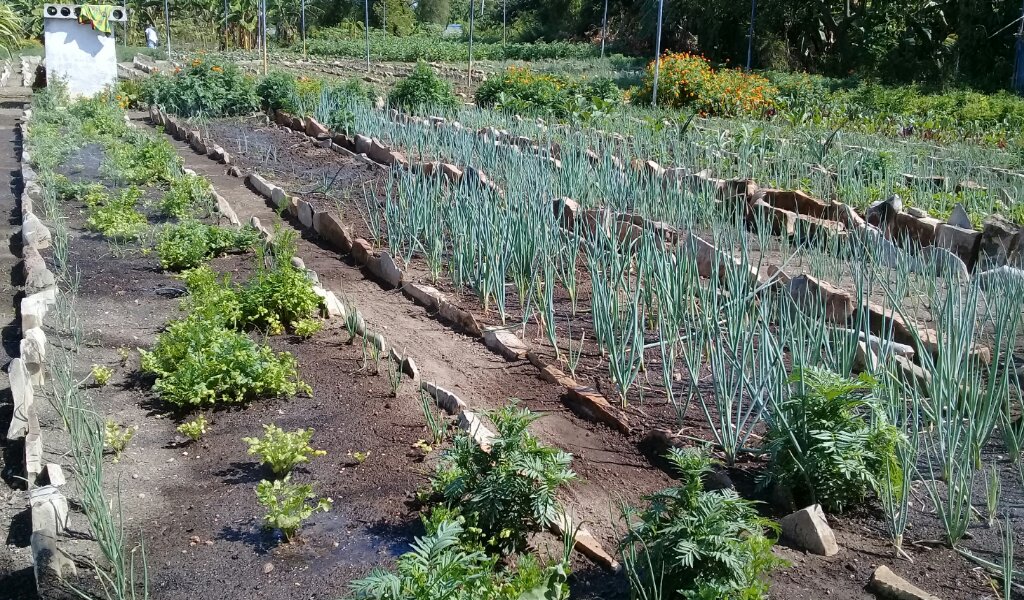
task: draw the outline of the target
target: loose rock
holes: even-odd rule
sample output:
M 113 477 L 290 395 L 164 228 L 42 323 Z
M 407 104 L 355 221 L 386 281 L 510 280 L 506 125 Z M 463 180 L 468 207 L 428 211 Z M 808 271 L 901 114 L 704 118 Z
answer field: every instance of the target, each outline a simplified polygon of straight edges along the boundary
M 795 512 L 780 520 L 782 535 L 786 538 L 812 553 L 824 556 L 833 556 L 840 551 L 833 532 L 829 526 L 820 505 L 816 504 Z

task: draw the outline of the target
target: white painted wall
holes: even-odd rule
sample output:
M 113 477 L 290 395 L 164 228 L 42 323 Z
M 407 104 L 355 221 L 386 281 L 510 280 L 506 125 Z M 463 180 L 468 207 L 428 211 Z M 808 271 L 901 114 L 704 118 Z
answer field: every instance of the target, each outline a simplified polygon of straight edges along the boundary
M 117 67 L 114 35 L 103 34 L 93 29 L 90 24 L 80 24 L 76 19 L 44 18 L 44 39 L 46 60 L 47 82 L 60 78 L 67 82 L 69 94 L 73 96 L 91 96 L 114 84 L 117 77 Z

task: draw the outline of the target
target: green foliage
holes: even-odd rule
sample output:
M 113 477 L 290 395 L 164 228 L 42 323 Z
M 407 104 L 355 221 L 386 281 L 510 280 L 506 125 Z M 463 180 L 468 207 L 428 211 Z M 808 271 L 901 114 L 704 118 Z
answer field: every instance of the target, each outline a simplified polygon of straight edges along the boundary
M 275 239 L 273 266 L 269 268 L 261 268 L 240 292 L 241 314 L 240 326 L 246 328 L 253 327 L 275 334 L 283 333 L 285 324 L 297 323 L 317 315 L 323 301 L 313 290 L 312 283 L 303 271 L 292 266 L 290 260 L 294 253 L 294 247 L 290 237 L 281 230 Z
M 215 117 L 247 115 L 258 110 L 260 102 L 255 80 L 244 74 L 235 64 L 214 62 L 195 59 L 181 71 L 172 75 L 157 74 L 146 79 L 143 93 L 146 103 L 159 105 L 168 112 L 185 117 Z
M 329 498 L 316 499 L 316 495 L 309 484 L 301 485 L 292 483 L 289 476 L 281 480 L 269 481 L 264 480 L 257 485 L 256 492 L 258 502 L 268 510 L 264 520 L 266 526 L 280 530 L 286 541 L 291 541 L 295 538 L 302 523 L 316 512 L 328 512 L 334 502 Z
M 449 18 L 451 11 L 451 5 L 450 0 L 420 0 L 417 5 L 417 18 L 420 22 L 429 23 L 445 26 L 449 23 Z
M 323 324 L 322 320 L 315 318 L 304 318 L 292 324 L 292 329 L 296 336 L 305 339 L 310 338 L 317 333 L 322 330 Z
M 429 61 L 461 62 L 468 60 L 468 45 L 465 40 L 442 38 L 435 34 L 416 34 L 400 38 L 375 31 L 371 33 L 371 54 L 380 60 L 406 62 Z M 560 41 L 529 43 L 510 43 L 505 46 L 499 41 L 491 43 L 474 43 L 474 60 L 506 60 L 529 61 L 565 59 L 581 59 L 597 56 L 600 50 L 591 44 Z M 307 43 L 310 55 L 349 57 L 356 58 L 365 57 L 365 43 L 362 31 L 354 32 L 341 29 L 323 29 Z
M 498 557 L 487 554 L 478 544 L 471 541 L 462 519 L 452 519 L 449 513 L 437 509 L 430 519 L 424 521 L 427 531 L 425 537 L 417 537 L 412 545 L 412 550 L 399 558 L 394 573 L 377 567 L 367 578 L 351 582 L 350 586 L 355 600 L 406 600 L 415 599 L 478 600 L 563 600 L 568 597 L 567 579 L 569 570 L 567 559 L 549 566 L 542 566 L 532 555 L 518 556 L 514 567 L 498 568 Z
M 256 90 L 262 106 L 270 110 L 282 109 L 288 111 L 295 110 L 290 101 L 296 92 L 296 80 L 294 76 L 284 71 L 273 70 L 257 84 Z
M 198 266 L 209 259 L 236 250 L 242 251 L 254 248 L 260 239 L 258 233 L 254 228 L 246 227 L 238 230 L 205 224 L 189 220 L 165 227 L 161 230 L 156 249 L 163 269 L 172 270 L 190 269 Z
M 136 205 L 142 194 L 141 190 L 133 186 L 124 190 L 114 198 L 104 195 L 98 198 L 98 203 L 89 207 L 86 227 L 91 231 L 99 232 L 105 237 L 117 240 L 133 240 L 139 238 L 149 225 L 145 216 L 136 209 Z
M 168 140 L 136 130 L 127 130 L 120 143 L 113 144 L 108 147 L 101 171 L 116 180 L 138 185 L 146 185 L 159 182 L 172 182 L 181 172 L 181 160 Z
M 264 436 L 260 438 L 247 437 L 242 440 L 249 445 L 248 454 L 260 456 L 261 464 L 268 464 L 276 476 L 288 475 L 297 465 L 309 462 L 310 458 L 325 455 L 326 451 L 313 449 L 309 444 L 314 432 L 313 429 L 301 429 L 290 432 L 286 432 L 273 424 L 263 424 Z
M 107 385 L 112 377 L 113 372 L 110 368 L 100 365 L 93 365 L 90 372 L 90 376 L 97 385 L 102 387 Z
M 378 27 L 384 27 L 389 34 L 397 36 L 406 36 L 412 33 L 414 29 L 414 13 L 408 2 L 404 0 L 375 0 L 372 11 Z
M 631 525 L 620 545 L 625 568 L 636 598 L 681 598 L 735 600 L 751 600 L 763 598 L 769 589 L 763 575 L 783 563 L 772 554 L 773 539 L 764 532 L 777 530 L 777 525 L 758 516 L 753 503 L 739 497 L 734 490 L 703 491 L 702 475 L 710 470 L 710 460 L 705 451 L 696 449 L 673 449 L 668 456 L 680 477 L 679 484 L 649 496 L 647 508 L 641 512 L 624 506 L 623 517 Z
M 463 512 L 482 532 L 487 546 L 507 553 L 524 549 L 528 534 L 548 525 L 556 518 L 559 506 L 555 496 L 559 487 L 573 480 L 576 476 L 570 468 L 572 456 L 562 451 L 542 445 L 526 428 L 539 417 L 525 409 L 518 409 L 514 402 L 489 415 L 498 432 L 491 444 L 490 452 L 484 452 L 467 433 L 456 437 L 438 467 L 432 481 L 434 491 L 440 493 L 448 505 L 461 507 Z
M 164 195 L 160 203 L 160 210 L 163 215 L 182 219 L 208 215 L 213 205 L 212 189 L 209 182 L 203 177 L 190 174 L 182 174 L 181 176 L 173 179 L 168 190 Z
M 392 89 L 388 97 L 389 104 L 407 111 L 428 110 L 450 110 L 458 106 L 459 101 L 452 91 L 450 84 L 437 76 L 433 69 L 425 63 L 419 62 L 410 75 L 396 84 Z
M 500 75 L 484 81 L 474 94 L 477 104 L 484 107 L 492 107 L 518 114 L 550 114 L 560 118 L 565 118 L 577 113 L 580 109 L 593 103 L 599 103 L 603 106 L 616 106 L 622 104 L 622 93 L 611 80 L 605 78 L 585 79 L 581 78 L 538 74 L 527 68 L 511 67 Z
M 124 427 L 112 420 L 107 420 L 104 424 L 103 442 L 105 447 L 109 448 L 114 454 L 113 462 L 119 462 L 120 457 L 131 441 L 138 428 L 134 426 Z
M 183 423 L 176 428 L 177 431 L 193 442 L 199 441 L 207 431 L 208 423 L 206 417 L 201 415 L 190 421 Z
M 898 429 L 887 422 L 884 412 L 879 409 L 875 393 L 877 383 L 866 374 L 857 379 L 847 379 L 819 368 L 807 368 L 796 371 L 792 379 L 795 391 L 777 407 L 770 418 L 766 444 L 770 456 L 769 481 L 792 491 L 799 505 L 818 502 L 827 510 L 840 511 L 863 502 L 869 491 L 875 489 L 878 479 L 886 477 L 899 482 L 901 467 L 896 455 L 897 444 L 901 443 L 902 437 Z
M 268 346 L 256 343 L 246 335 L 204 319 L 199 315 L 192 315 L 183 319 L 171 322 L 163 333 L 159 334 L 151 351 L 141 350 L 143 371 L 157 376 L 153 388 L 162 400 L 179 407 L 193 407 L 243 403 L 266 397 L 289 397 L 308 389 L 298 378 L 296 360 L 288 353 L 276 353 Z

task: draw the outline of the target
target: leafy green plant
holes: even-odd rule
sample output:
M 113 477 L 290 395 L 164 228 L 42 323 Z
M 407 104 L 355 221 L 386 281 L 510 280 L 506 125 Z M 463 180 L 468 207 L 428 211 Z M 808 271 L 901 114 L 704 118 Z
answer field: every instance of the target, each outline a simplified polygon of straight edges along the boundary
M 91 369 L 90 376 L 97 386 L 106 386 L 109 382 L 114 372 L 110 368 L 100 365 L 93 365 Z
M 158 335 L 151 351 L 140 350 L 142 371 L 156 376 L 153 388 L 162 400 L 179 407 L 213 406 L 225 403 L 242 403 L 265 397 L 289 397 L 309 389 L 298 377 L 296 361 L 288 352 L 276 353 L 268 346 L 257 343 L 246 335 L 205 319 L 202 315 L 196 314 L 171 323 L 164 332 Z
M 896 447 L 901 441 L 900 431 L 889 424 L 883 411 L 879 410 L 874 393 L 876 382 L 865 373 L 858 379 L 848 379 L 819 368 L 805 368 L 796 371 L 791 379 L 793 393 L 776 407 L 769 421 L 766 447 L 770 455 L 769 480 L 792 491 L 799 504 L 819 503 L 828 510 L 840 511 L 863 501 L 882 476 L 896 481 L 901 478 L 891 476 L 902 468 L 896 456 Z
M 199 441 L 207 432 L 208 422 L 204 415 L 200 415 L 194 419 L 181 424 L 175 429 L 180 433 L 193 442 Z
M 125 189 L 115 198 L 106 197 L 99 203 L 91 207 L 88 211 L 86 226 L 89 230 L 99 232 L 105 237 L 116 240 L 132 240 L 140 237 L 148 225 L 146 217 L 136 209 L 136 205 L 142 194 L 141 190 L 133 186 Z
M 138 428 L 134 426 L 124 427 L 118 423 L 112 420 L 107 420 L 104 425 L 103 443 L 105 447 L 109 448 L 114 454 L 113 462 L 119 462 L 121 455 L 127 447 L 132 439 Z
M 177 74 L 160 74 L 144 79 L 143 95 L 148 104 L 161 105 L 167 112 L 185 117 L 216 117 L 246 115 L 258 110 L 260 101 L 255 80 L 244 74 L 235 64 L 221 63 L 196 58 Z
M 622 101 L 622 93 L 611 80 L 600 78 L 589 80 L 576 77 L 567 77 L 536 73 L 527 67 L 511 67 L 501 74 L 482 83 L 475 93 L 476 104 L 486 107 L 492 107 L 518 114 L 550 114 L 563 119 L 575 113 L 582 104 L 598 99 L 612 105 L 619 105 Z
M 370 456 L 370 451 L 350 451 L 349 454 L 356 462 L 359 465 L 363 464 Z
M 284 324 L 296 323 L 317 315 L 323 300 L 314 292 L 312 283 L 305 272 L 291 265 L 291 259 L 294 254 L 293 234 L 282 231 L 276 236 L 273 257 L 273 267 L 261 268 L 239 293 L 241 308 L 240 326 L 257 328 L 276 334 L 284 332 Z
M 444 511 L 435 511 L 431 518 L 424 520 L 427 532 L 425 536 L 416 538 L 412 545 L 412 550 L 399 558 L 394 573 L 376 567 L 367 578 L 354 581 L 350 584 L 355 600 L 407 600 L 413 598 L 459 600 L 563 600 L 568 597 L 567 579 L 569 572 L 568 558 L 544 567 L 532 555 L 518 556 L 514 567 L 498 568 L 498 557 L 488 554 L 478 545 L 469 540 L 468 528 L 462 519 L 453 519 Z
M 513 400 L 510 404 L 488 415 L 498 430 L 488 453 L 466 433 L 454 438 L 452 447 L 445 453 L 432 480 L 433 489 L 442 496 L 449 506 L 458 506 L 472 523 L 482 531 L 487 546 L 507 553 L 524 549 L 528 534 L 548 525 L 556 518 L 559 506 L 555 495 L 558 488 L 574 479 L 575 475 L 570 468 L 571 455 L 557 449 L 543 446 L 527 429 L 539 416 L 526 409 L 519 409 Z
M 210 213 L 213 203 L 212 189 L 209 182 L 203 177 L 186 173 L 172 180 L 168 190 L 164 195 L 160 203 L 160 210 L 162 214 L 180 219 L 193 218 L 204 216 Z
M 777 532 L 778 526 L 769 520 L 759 517 L 753 503 L 741 498 L 731 489 L 708 491 L 703 490 L 702 475 L 710 471 L 711 463 L 705 449 L 672 449 L 668 457 L 680 478 L 679 484 L 647 497 L 647 507 L 642 511 L 623 506 L 623 517 L 629 524 L 629 530 L 620 544 L 624 566 L 635 598 L 646 600 L 673 598 L 744 600 L 765 597 L 769 585 L 762 577 L 772 569 L 785 563 L 772 555 L 773 538 L 765 532 Z
M 289 475 L 283 479 L 272 481 L 263 480 L 257 485 L 256 492 L 258 502 L 268 510 L 263 520 L 266 526 L 280 530 L 286 541 L 294 540 L 303 522 L 317 512 L 329 512 L 334 500 L 327 498 L 317 499 L 310 484 L 299 485 L 291 482 Z
M 313 429 L 301 429 L 290 432 L 286 432 L 272 423 L 263 425 L 265 434 L 262 438 L 255 438 L 247 437 L 242 440 L 249 445 L 248 453 L 259 456 L 262 464 L 266 464 L 270 466 L 273 473 L 278 476 L 289 474 L 297 465 L 307 463 L 312 457 L 323 456 L 327 452 L 313 448 L 308 444 L 314 433 Z
M 156 248 L 162 268 L 169 270 L 177 270 L 190 269 L 198 266 L 206 260 L 233 251 L 243 251 L 255 247 L 259 240 L 258 232 L 252 227 L 247 227 L 237 230 L 204 224 L 196 221 L 188 220 L 161 229 Z
M 296 80 L 294 76 L 283 71 L 274 70 L 260 80 L 256 87 L 256 91 L 262 105 L 265 109 L 272 110 L 282 109 L 290 112 L 296 110 L 291 101 L 296 91 Z
M 430 110 L 449 110 L 458 106 L 459 101 L 452 91 L 449 83 L 439 77 L 430 66 L 423 62 L 419 62 L 408 77 L 398 82 L 392 89 L 388 97 L 388 101 L 391 105 L 407 111 Z
M 291 328 L 295 335 L 301 338 L 306 339 L 310 338 L 323 329 L 323 321 L 316 318 L 305 318 L 291 324 Z
M 119 143 L 111 144 L 106 150 L 105 159 L 100 171 L 116 180 L 136 185 L 145 185 L 161 182 L 171 182 L 182 172 L 181 161 L 170 142 L 151 133 L 133 129 L 128 129 Z

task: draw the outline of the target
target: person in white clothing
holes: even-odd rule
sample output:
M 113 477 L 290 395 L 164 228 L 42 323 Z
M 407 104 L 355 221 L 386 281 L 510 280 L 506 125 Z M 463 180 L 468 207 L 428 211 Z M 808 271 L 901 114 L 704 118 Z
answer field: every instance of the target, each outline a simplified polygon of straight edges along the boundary
M 148 48 L 156 48 L 158 44 L 158 35 L 156 30 L 152 24 L 149 24 L 145 30 L 145 35 Z

